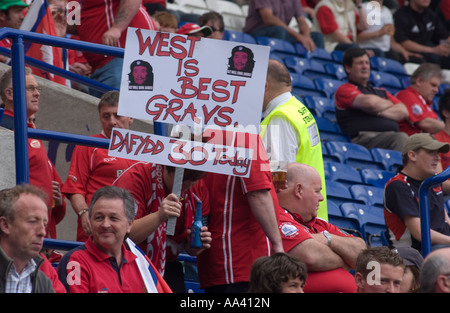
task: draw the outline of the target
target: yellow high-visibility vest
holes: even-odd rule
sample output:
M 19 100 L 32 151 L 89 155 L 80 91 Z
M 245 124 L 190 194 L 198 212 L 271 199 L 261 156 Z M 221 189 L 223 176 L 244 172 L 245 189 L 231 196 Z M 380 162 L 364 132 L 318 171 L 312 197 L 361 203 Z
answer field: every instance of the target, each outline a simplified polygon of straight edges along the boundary
M 322 180 L 322 188 L 321 192 L 324 198 L 319 207 L 318 216 L 328 221 L 326 195 L 326 190 L 322 150 L 319 133 L 314 117 L 305 105 L 303 105 L 299 100 L 294 97 L 292 97 L 288 102 L 275 108 L 260 124 L 260 136 L 263 138 L 271 119 L 275 116 L 281 116 L 288 119 L 298 132 L 300 140 L 300 147 L 296 155 L 295 163 L 296 162 L 307 164 L 315 168 L 318 172 Z

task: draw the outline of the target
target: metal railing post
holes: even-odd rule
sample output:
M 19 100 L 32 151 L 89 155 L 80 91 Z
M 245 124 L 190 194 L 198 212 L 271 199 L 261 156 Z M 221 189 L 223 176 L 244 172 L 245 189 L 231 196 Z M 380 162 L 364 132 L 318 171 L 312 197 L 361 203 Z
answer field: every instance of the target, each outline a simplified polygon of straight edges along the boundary
M 426 179 L 422 182 L 419 188 L 419 202 L 420 212 L 421 230 L 421 234 L 422 254 L 425 258 L 431 251 L 431 239 L 430 228 L 429 205 L 428 196 L 429 188 L 446 180 L 450 177 L 450 167 L 449 167 L 440 173 Z
M 29 171 L 28 148 L 28 138 L 26 92 L 25 65 L 25 56 L 22 36 L 14 36 L 11 48 L 12 79 L 14 114 L 14 127 L 15 149 L 16 175 L 16 184 L 29 183 Z

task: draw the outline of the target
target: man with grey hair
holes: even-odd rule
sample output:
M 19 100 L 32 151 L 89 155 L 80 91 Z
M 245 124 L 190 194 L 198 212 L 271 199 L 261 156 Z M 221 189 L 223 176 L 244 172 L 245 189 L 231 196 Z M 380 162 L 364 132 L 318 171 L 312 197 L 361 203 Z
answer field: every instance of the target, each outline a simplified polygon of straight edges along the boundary
M 134 216 L 134 199 L 127 190 L 113 186 L 107 186 L 95 191 L 90 204 L 88 213 L 92 230 L 92 234 L 84 245 L 78 247 L 65 254 L 58 267 L 58 274 L 60 279 L 66 287 L 67 292 L 79 293 L 136 293 L 149 292 L 144 275 L 139 266 L 139 260 L 138 255 L 131 251 L 132 247 L 125 245 L 125 239 L 130 231 Z M 147 258 L 147 268 L 151 266 L 158 282 L 163 284 L 167 287 L 166 291 L 170 291 L 161 277 Z
M 56 279 L 56 274 L 51 266 L 45 266 L 50 263 L 39 253 L 42 249 L 48 221 L 48 209 L 46 205 L 46 195 L 41 189 L 31 185 L 19 185 L 0 191 L 0 293 L 53 293 L 58 286 L 51 282 L 60 282 Z
M 430 253 L 425 259 L 421 270 L 420 283 L 420 289 L 422 293 L 450 293 L 450 248 L 441 248 L 443 249 L 438 249 Z
M 414 71 L 410 78 L 410 86 L 403 90 L 397 93 L 396 97 L 403 102 L 408 110 L 408 117 L 399 122 L 400 131 L 407 133 L 409 135 L 420 132 L 424 132 L 434 134 L 443 130 L 445 126 L 444 122 L 440 121 L 436 113 L 431 106 L 435 96 L 439 90 L 441 82 L 442 74 L 439 65 L 430 63 L 423 63 Z

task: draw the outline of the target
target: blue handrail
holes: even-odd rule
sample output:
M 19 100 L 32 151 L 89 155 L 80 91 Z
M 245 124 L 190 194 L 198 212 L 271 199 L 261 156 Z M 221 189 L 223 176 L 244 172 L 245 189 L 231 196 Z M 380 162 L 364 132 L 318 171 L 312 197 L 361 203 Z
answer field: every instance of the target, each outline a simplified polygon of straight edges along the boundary
M 450 166 L 440 173 L 428 178 L 422 182 L 419 188 L 419 201 L 421 224 L 421 231 L 422 253 L 423 257 L 426 257 L 431 251 L 431 241 L 430 226 L 429 207 L 428 194 L 429 188 L 437 184 L 441 183 L 450 178 Z
M 70 80 L 84 85 L 99 91 L 104 92 L 115 89 L 109 86 L 96 81 L 91 79 L 77 74 L 72 72 L 69 72 L 65 70 L 47 63 L 41 61 L 25 55 L 25 63 L 34 67 L 38 69 L 46 71 L 57 75 Z M 8 48 L 0 47 L 0 55 L 11 57 L 11 52 Z

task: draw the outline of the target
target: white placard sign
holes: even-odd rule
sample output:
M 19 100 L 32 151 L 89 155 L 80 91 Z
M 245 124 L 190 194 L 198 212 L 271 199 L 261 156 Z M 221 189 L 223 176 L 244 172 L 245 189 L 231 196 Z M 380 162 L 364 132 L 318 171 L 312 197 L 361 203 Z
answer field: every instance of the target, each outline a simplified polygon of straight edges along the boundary
M 213 125 L 223 128 L 227 127 L 248 126 L 254 133 L 258 133 L 260 121 L 270 48 L 266 46 L 189 36 L 132 28 L 128 28 L 122 75 L 118 113 L 123 116 L 174 124 L 182 124 L 190 126 L 199 125 L 204 126 Z
M 192 141 L 173 138 L 113 127 L 108 155 L 117 157 L 141 161 L 151 162 L 159 164 L 192 169 L 196 170 L 243 177 L 249 177 L 253 150 L 244 148 L 226 146 Z

